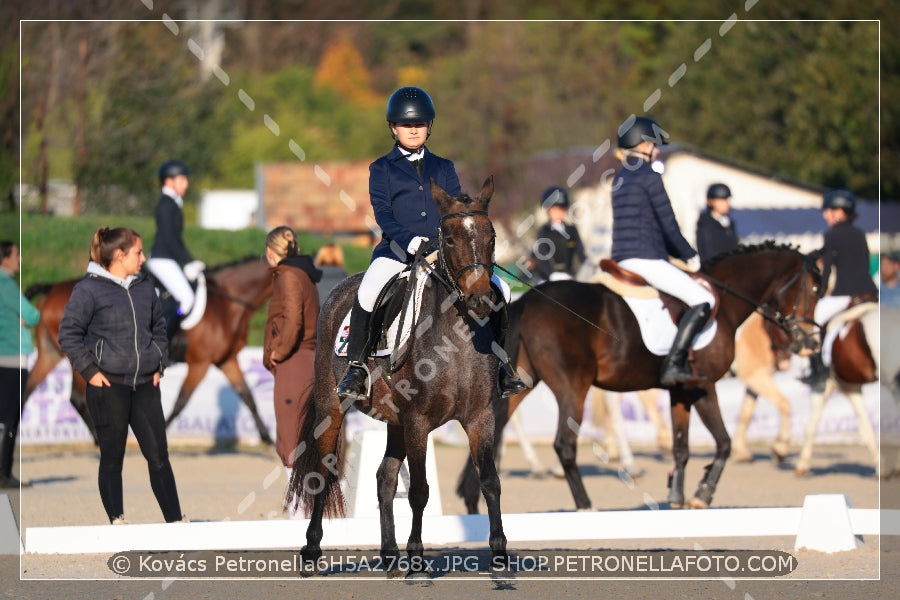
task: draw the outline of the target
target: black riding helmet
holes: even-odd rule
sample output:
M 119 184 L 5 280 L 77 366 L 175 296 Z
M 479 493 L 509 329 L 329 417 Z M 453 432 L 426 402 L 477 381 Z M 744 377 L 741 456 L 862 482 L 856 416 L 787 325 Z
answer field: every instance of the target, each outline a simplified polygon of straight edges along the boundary
M 569 200 L 567 191 L 563 188 L 559 186 L 550 186 L 542 192 L 541 201 L 541 205 L 544 210 L 546 210 L 553 206 L 560 206 L 567 209 L 569 208 Z
M 642 116 L 631 117 L 621 124 L 618 130 L 617 144 L 619 148 L 627 149 L 632 148 L 644 141 L 651 141 L 658 145 L 663 145 L 668 143 L 668 135 L 657 122 L 648 117 Z
M 388 123 L 429 123 L 435 119 L 435 108 L 430 96 L 420 88 L 412 86 L 398 88 L 390 97 L 387 104 L 386 119 Z
M 855 195 L 847 189 L 839 188 L 827 192 L 823 197 L 823 202 L 822 209 L 834 209 L 838 208 L 843 209 L 846 213 L 850 214 L 855 211 Z
M 707 192 L 707 199 L 729 199 L 732 195 L 730 190 L 727 185 L 720 183 L 715 183 L 710 185 Z
M 159 168 L 158 175 L 160 183 L 162 183 L 168 178 L 182 175 L 189 176 L 189 169 L 183 162 L 176 160 L 170 160 L 163 163 Z
M 426 138 L 431 136 L 432 123 L 435 117 L 435 107 L 430 97 L 423 89 L 413 86 L 406 86 L 398 89 L 391 95 L 387 103 L 386 118 L 392 139 L 396 139 L 392 129 L 393 124 L 424 123 L 428 124 Z

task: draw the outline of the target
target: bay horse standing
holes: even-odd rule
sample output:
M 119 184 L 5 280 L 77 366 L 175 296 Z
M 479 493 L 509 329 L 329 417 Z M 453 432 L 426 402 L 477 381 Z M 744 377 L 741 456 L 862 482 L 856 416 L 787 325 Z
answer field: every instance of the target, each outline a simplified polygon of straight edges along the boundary
M 660 387 L 659 375 L 663 357 L 651 353 L 644 345 L 637 320 L 622 297 L 603 284 L 561 281 L 545 283 L 531 290 L 510 305 L 510 324 L 506 349 L 523 378 L 530 376 L 535 384 L 543 379 L 555 396 L 560 410 L 554 446 L 578 509 L 589 509 L 591 505 L 576 464 L 576 444 L 588 388 L 592 385 L 611 391 L 634 391 Z M 710 344 L 692 353 L 696 370 L 706 376 L 700 381 L 669 387 L 675 467 L 670 476 L 668 502 L 673 509 L 685 506 L 684 485 L 685 467 L 689 457 L 688 430 L 692 408 L 696 411 L 716 442 L 716 452 L 689 504 L 693 508 L 708 508 L 730 452 L 730 440 L 719 409 L 715 383 L 728 371 L 734 357 L 735 329 L 757 309 L 794 337 L 807 337 L 814 327 L 813 310 L 821 277 L 813 262 L 795 248 L 768 243 L 754 246 L 742 246 L 703 265 L 701 271 L 718 291 L 717 330 Z M 473 493 L 470 467 L 461 476 L 457 490 L 470 512 L 477 512 L 477 496 Z M 507 416 L 528 392 L 495 402 L 495 419 L 501 428 Z
M 171 413 L 166 421 L 168 427 L 184 408 L 211 365 L 218 366 L 252 414 L 262 442 L 271 445 L 273 441 L 259 414 L 255 401 L 238 363 L 237 354 L 245 347 L 251 317 L 272 293 L 272 278 L 266 262 L 257 256 L 210 269 L 205 272 L 207 283 L 207 306 L 201 319 L 193 328 L 178 333 L 187 337 L 185 360 L 188 370 Z M 36 304 L 42 315 L 35 329 L 36 362 L 30 372 L 23 395 L 25 401 L 63 357 L 57 338 L 59 326 L 65 307 L 74 286 L 80 278 L 53 284 L 40 284 L 30 287 L 25 296 L 43 295 Z M 70 400 L 96 439 L 95 430 L 85 402 L 85 382 L 79 373 L 73 373 L 72 388 Z
M 432 180 L 432 193 L 441 216 L 437 234 L 439 267 L 431 270 L 417 311 L 421 316 L 411 333 L 406 358 L 392 369 L 380 359 L 368 363 L 371 368 L 371 400 L 343 400 L 336 395 L 336 386 L 348 366 L 347 358 L 335 354 L 335 339 L 352 305 L 363 274 L 354 274 L 336 287 L 320 312 L 316 358 L 316 381 L 312 397 L 303 416 L 300 437 L 285 504 L 294 508 L 303 507 L 311 517 L 301 554 L 305 564 L 322 556 L 323 517 L 342 517 L 346 513 L 338 476 L 343 446 L 341 431 L 345 413 L 353 405 L 368 416 L 387 423 L 387 446 L 376 477 L 381 529 L 380 554 L 390 575 L 397 575 L 399 551 L 396 540 L 393 504 L 401 463 L 408 457 L 409 475 L 408 495 L 413 517 L 407 548 L 411 573 L 424 571 L 421 533 L 424 508 L 430 495 L 426 474 L 426 450 L 428 433 L 450 420 L 458 420 L 468 436 L 470 450 L 489 515 L 489 543 L 497 570 L 507 568 L 506 541 L 500 515 L 500 483 L 494 460 L 494 418 L 491 401 L 497 390 L 498 358 L 492 351 L 493 335 L 487 319 L 501 300 L 491 285 L 495 234 L 487 209 L 493 190 L 493 178 L 488 178 L 476 198 L 463 194 L 452 198 Z
M 812 393 L 812 408 L 809 420 L 806 425 L 804 441 L 795 471 L 797 475 L 808 475 L 810 471 L 814 437 L 827 399 L 836 391 L 843 393 L 850 402 L 856 415 L 861 437 L 872 455 L 877 470 L 879 459 L 878 443 L 861 393 L 862 385 L 879 381 L 880 338 L 878 304 L 874 302 L 866 302 L 855 306 L 837 315 L 828 322 L 823 344 L 830 345 L 831 363 L 823 392 Z M 829 331 L 835 331 L 835 336 L 829 336 Z

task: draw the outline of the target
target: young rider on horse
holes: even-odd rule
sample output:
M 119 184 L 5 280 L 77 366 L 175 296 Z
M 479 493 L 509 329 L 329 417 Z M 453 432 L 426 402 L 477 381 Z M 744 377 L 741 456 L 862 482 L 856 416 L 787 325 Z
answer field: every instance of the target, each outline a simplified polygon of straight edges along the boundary
M 195 295 L 189 282 L 196 280 L 205 268 L 204 263 L 194 259 L 185 246 L 183 239 L 183 195 L 187 191 L 189 170 L 185 164 L 176 160 L 170 160 L 161 165 L 158 172 L 162 193 L 155 209 L 156 233 L 150 256 L 146 263 L 147 267 L 160 282 L 172 295 L 179 304 L 176 315 L 172 318 L 168 318 L 168 334 L 170 339 L 177 330 L 176 326 L 185 315 L 189 314 L 194 305 Z
M 865 301 L 877 301 L 878 289 L 869 272 L 870 255 L 864 232 L 852 224 L 856 217 L 855 207 L 856 203 L 854 194 L 846 189 L 838 188 L 827 192 L 823 197 L 823 218 L 830 227 L 824 234 L 824 245 L 816 254 L 822 259 L 823 294 L 833 269 L 835 273 L 835 284 L 827 296 L 819 299 L 815 308 L 815 322 L 823 326 L 833 317 L 853 304 Z M 828 372 L 819 353 L 810 356 L 810 373 L 800 380 L 815 388 L 823 386 Z
M 624 268 L 640 275 L 652 286 L 685 302 L 689 308 L 680 319 L 672 347 L 663 362 L 660 375 L 661 385 L 668 386 L 695 379 L 687 362 L 688 352 L 694 337 L 702 328 L 708 319 L 714 300 L 712 294 L 695 281 L 686 273 L 668 261 L 669 254 L 685 260 L 690 271 L 698 271 L 700 264 L 699 256 L 682 235 L 660 175 L 650 166 L 658 152 L 657 144 L 666 144 L 668 136 L 655 121 L 647 117 L 629 119 L 619 127 L 617 156 L 623 165 L 614 180 L 612 196 L 613 224 L 611 257 Z
M 376 221 L 383 233 L 381 241 L 374 249 L 371 263 L 362 280 L 351 312 L 349 340 L 347 345 L 348 369 L 338 386 L 337 393 L 342 398 L 366 399 L 367 372 L 365 365 L 377 332 L 370 331 L 371 318 L 378 295 L 387 282 L 411 263 L 420 245 L 429 243 L 439 225 L 440 217 L 431 190 L 431 178 L 451 196 L 459 195 L 461 188 L 453 163 L 428 151 L 424 143 L 430 135 L 435 114 L 433 101 L 425 91 L 417 87 L 401 87 L 392 94 L 387 102 L 386 119 L 395 144 L 390 152 L 370 165 L 369 191 Z M 510 395 L 526 388 L 516 376 L 514 369 L 507 361 L 500 371 L 500 384 L 503 395 Z M 492 280 L 503 292 L 505 300 L 509 302 L 509 287 L 498 277 L 492 274 Z M 506 310 L 504 302 L 503 308 L 492 313 L 492 325 L 505 315 L 497 314 Z

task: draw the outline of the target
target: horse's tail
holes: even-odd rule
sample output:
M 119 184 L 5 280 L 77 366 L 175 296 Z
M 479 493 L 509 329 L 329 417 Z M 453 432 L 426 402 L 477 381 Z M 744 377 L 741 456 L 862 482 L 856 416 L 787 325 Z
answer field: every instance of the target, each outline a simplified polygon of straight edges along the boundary
M 25 292 L 26 299 L 31 300 L 40 295 L 44 295 L 50 292 L 54 284 L 50 283 L 37 283 L 29 286 Z
M 327 415 L 320 420 L 316 406 L 316 393 L 312 392 L 300 417 L 301 424 L 298 444 L 293 452 L 294 462 L 282 508 L 297 510 L 301 508 L 309 518 L 316 497 L 322 495 L 324 504 L 324 518 L 342 518 L 346 516 L 346 506 L 340 483 L 342 473 L 344 448 L 344 429 L 341 423 L 334 423 L 331 417 Z M 329 440 L 330 450 L 323 455 L 322 450 Z

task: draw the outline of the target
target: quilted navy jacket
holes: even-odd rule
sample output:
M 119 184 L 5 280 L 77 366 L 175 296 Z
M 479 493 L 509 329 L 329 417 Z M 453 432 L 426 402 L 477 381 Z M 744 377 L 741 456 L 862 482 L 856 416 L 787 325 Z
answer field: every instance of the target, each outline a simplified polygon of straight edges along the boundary
M 613 184 L 612 200 L 613 222 L 611 259 L 618 261 L 633 258 L 668 260 L 669 255 L 686 261 L 697 254 L 681 233 L 660 175 L 654 171 L 645 160 L 639 167 L 623 167 L 618 173 Z
M 59 329 L 58 338 L 61 348 L 66 354 L 75 370 L 87 381 L 100 370 L 112 382 L 135 387 L 151 379 L 154 373 L 163 371 L 168 361 L 167 348 L 166 323 L 161 304 L 149 278 L 141 272 L 126 287 L 96 263 L 91 263 L 84 278 L 76 284 L 66 305 Z
M 452 196 L 460 195 L 461 189 L 457 173 L 452 162 L 429 152 L 426 147 L 423 160 L 423 175 L 419 176 L 414 166 L 396 145 L 391 152 L 370 164 L 369 192 L 376 222 L 383 231 L 382 239 L 373 252 L 372 259 L 386 257 L 403 262 L 410 262 L 413 257 L 405 251 L 414 237 L 423 236 L 435 241 L 440 218 L 431 190 L 430 179 L 433 178 L 442 189 Z

